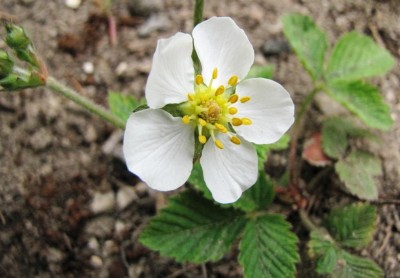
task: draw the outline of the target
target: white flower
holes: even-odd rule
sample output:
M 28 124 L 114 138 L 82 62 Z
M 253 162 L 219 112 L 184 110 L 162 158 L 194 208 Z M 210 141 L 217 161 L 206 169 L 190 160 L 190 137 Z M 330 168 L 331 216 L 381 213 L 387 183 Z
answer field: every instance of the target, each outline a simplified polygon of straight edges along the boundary
M 235 202 L 243 192 L 256 182 L 258 173 L 256 151 L 250 142 L 258 144 L 267 144 L 275 142 L 287 131 L 294 121 L 294 105 L 287 91 L 276 82 L 261 78 L 243 80 L 254 61 L 254 50 L 243 30 L 238 27 L 230 17 L 214 17 L 197 25 L 194 29 L 192 35 L 179 33 L 167 39 L 160 39 L 154 55 L 152 67 L 147 83 L 145 94 L 150 109 L 140 111 L 132 114 L 126 124 L 123 149 L 128 168 L 154 189 L 164 191 L 176 189 L 186 182 L 191 173 L 196 140 L 204 145 L 200 159 L 205 181 L 215 200 L 221 203 Z M 183 117 L 174 117 L 162 109 L 166 104 L 177 104 Z M 201 64 L 201 75 L 196 76 L 191 56 L 194 46 Z

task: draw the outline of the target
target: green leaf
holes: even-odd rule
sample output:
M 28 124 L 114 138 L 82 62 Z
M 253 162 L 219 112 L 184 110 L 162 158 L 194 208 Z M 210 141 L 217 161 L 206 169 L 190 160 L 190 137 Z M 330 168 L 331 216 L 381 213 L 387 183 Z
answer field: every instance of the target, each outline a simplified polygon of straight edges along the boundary
M 354 204 L 344 207 L 333 209 L 330 213 L 327 219 L 327 226 L 331 234 L 336 240 L 339 243 L 343 246 L 354 248 L 364 248 L 372 239 L 375 228 L 377 217 L 376 209 L 372 205 L 359 203 L 360 204 Z
M 326 35 L 322 30 L 318 28 L 310 17 L 297 14 L 290 14 L 283 17 L 283 27 L 284 33 L 299 59 L 312 78 L 314 80 L 318 80 L 321 76 L 323 72 L 323 67 L 325 54 L 327 47 L 327 40 Z
M 335 166 L 336 171 L 348 190 L 353 194 L 363 199 L 370 200 L 374 200 L 378 198 L 378 191 L 373 177 L 381 174 L 381 167 L 379 159 L 371 154 L 365 152 L 359 151 L 353 151 L 349 156 L 344 159 L 339 161 Z
M 249 212 L 265 209 L 270 206 L 275 196 L 274 186 L 271 180 L 267 178 L 263 170 L 261 170 L 258 177 L 257 181 L 250 189 L 246 190 L 238 201 L 232 204 L 232 206 L 240 209 L 244 211 Z
M 327 89 L 328 89 L 327 93 L 334 99 L 360 118 L 364 123 L 370 127 L 387 130 L 392 126 L 393 122 L 390 113 L 390 108 L 384 101 L 377 88 L 369 84 L 364 83 L 361 81 L 336 81 L 338 82 L 329 83 Z
M 295 277 L 295 264 L 299 261 L 299 257 L 296 246 L 297 238 L 295 234 L 290 230 L 291 226 L 281 215 L 268 214 L 251 219 L 247 224 L 240 245 L 239 261 L 244 270 L 244 276 L 248 278 L 257 277 L 268 277 L 272 278 L 291 277 Z
M 265 66 L 252 66 L 247 76 L 246 75 L 246 79 L 251 78 L 261 78 L 272 79 L 275 68 L 274 65 L 269 65 Z
M 125 122 L 126 122 L 130 115 L 134 109 L 136 107 L 139 105 L 137 100 L 134 97 L 130 96 L 125 96 L 121 94 L 116 92 L 110 91 L 108 95 L 108 104 L 112 113 L 119 118 Z
M 190 176 L 188 180 L 189 183 L 193 185 L 196 189 L 203 193 L 203 196 L 208 199 L 213 200 L 212 195 L 207 186 L 204 180 L 203 176 L 203 172 L 201 166 L 199 162 L 196 162 L 193 166 L 193 168 Z
M 339 248 L 326 232 L 326 234 L 318 231 L 313 231 L 311 234 L 311 238 L 308 244 L 309 252 L 310 256 L 316 259 L 317 263 L 316 271 L 320 274 L 330 274 L 329 277 L 342 278 L 378 278 L 383 277 L 383 273 L 379 266 L 375 264 L 372 260 L 353 255 Z
M 140 242 L 153 250 L 157 250 L 164 256 L 173 257 L 176 261 L 181 262 L 189 261 L 196 263 L 200 263 L 208 261 L 215 261 L 221 259 L 226 252 L 228 252 L 232 244 L 241 232 L 245 223 L 245 219 L 242 213 L 232 209 L 224 209 L 203 197 L 197 193 L 190 191 L 186 191 L 170 199 L 167 207 L 161 210 L 160 214 L 152 219 L 142 233 L 140 237 Z
M 378 46 L 370 37 L 355 32 L 351 32 L 342 36 L 337 42 L 333 49 L 331 57 L 328 64 L 326 74 L 325 76 L 327 80 L 355 80 L 373 76 L 382 75 L 389 71 L 394 66 L 395 61 L 389 52 L 385 49 Z

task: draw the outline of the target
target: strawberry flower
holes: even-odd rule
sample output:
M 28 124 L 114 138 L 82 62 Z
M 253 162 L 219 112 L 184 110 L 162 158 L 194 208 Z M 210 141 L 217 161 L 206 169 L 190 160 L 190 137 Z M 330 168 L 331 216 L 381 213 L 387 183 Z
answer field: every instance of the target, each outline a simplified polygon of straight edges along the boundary
M 254 50 L 243 30 L 238 27 L 230 17 L 214 17 L 197 25 L 191 35 L 180 32 L 169 38 L 159 40 L 154 56 L 151 71 L 148 78 L 145 93 L 149 109 L 133 113 L 128 120 L 126 126 L 123 149 L 128 169 L 137 175 L 153 189 L 164 191 L 174 190 L 186 182 L 191 173 L 196 144 L 203 145 L 200 161 L 203 171 L 204 179 L 215 200 L 221 203 L 231 203 L 236 201 L 242 193 L 256 182 L 258 174 L 258 161 L 255 149 L 251 143 L 260 144 L 274 143 L 287 131 L 294 121 L 294 106 L 289 94 L 282 86 L 271 80 L 260 78 L 244 79 L 254 61 Z M 201 63 L 201 74 L 196 75 L 191 55 L 194 47 Z M 161 108 L 174 103 L 181 116 L 177 118 Z

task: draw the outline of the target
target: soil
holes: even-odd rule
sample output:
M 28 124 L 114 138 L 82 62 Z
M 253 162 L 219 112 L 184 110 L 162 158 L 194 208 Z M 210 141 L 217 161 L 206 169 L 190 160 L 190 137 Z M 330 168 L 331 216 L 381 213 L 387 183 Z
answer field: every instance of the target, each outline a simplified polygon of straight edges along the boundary
M 165 195 L 152 191 L 136 177 L 128 172 L 121 156 L 121 132 L 76 105 L 44 88 L 39 88 L 0 94 L 0 277 L 241 277 L 242 273 L 236 261 L 237 248 L 219 262 L 201 265 L 179 264 L 147 249 L 138 242 L 137 237 L 145 224 L 165 203 Z M 117 44 L 111 45 L 106 17 L 95 1 L 84 0 L 77 9 L 68 8 L 63 0 L 0 0 L 0 18 L 13 17 L 30 35 L 49 70 L 50 74 L 102 105 L 106 105 L 108 90 L 117 91 L 127 95 L 142 96 L 158 38 L 170 36 L 178 31 L 191 32 L 193 1 L 166 0 L 162 1 L 117 0 L 111 7 L 117 23 Z M 330 45 L 345 32 L 356 30 L 371 36 L 397 59 L 400 54 L 400 26 L 398 22 L 400 7 L 396 0 L 313 1 L 299 0 L 235 0 L 205 1 L 205 17 L 218 16 L 230 16 L 245 30 L 256 51 L 256 63 L 261 65 L 274 64 L 276 68 L 274 79 L 283 84 L 297 103 L 310 88 L 310 81 L 293 54 L 288 52 L 283 40 L 281 16 L 292 11 L 310 15 L 328 34 Z M 380 156 L 384 175 L 379 179 L 380 197 L 376 204 L 379 212 L 379 220 L 373 242 L 360 253 L 375 260 L 384 270 L 387 277 L 400 277 L 400 221 L 398 200 L 400 196 L 400 122 L 399 64 L 387 75 L 372 81 L 379 86 L 385 99 L 390 105 L 395 124 L 389 132 L 378 134 L 380 141 L 374 144 L 361 145 Z M 313 202 L 308 209 L 316 223 L 333 207 L 355 200 L 339 189 L 337 179 L 329 177 L 322 180 L 316 189 L 308 193 Z M 294 231 L 301 237 L 300 251 L 305 254 L 306 230 L 302 227 L 294 210 L 278 203 L 285 210 L 294 226 Z M 331 102 L 320 100 L 310 116 L 313 120 L 310 128 L 316 130 L 320 112 L 328 113 Z M 303 264 L 298 266 L 298 277 L 313 277 L 312 264 L 303 256 Z M 270 157 L 272 166 L 286 160 L 282 153 Z M 262 50 L 265 42 L 279 46 L 264 56 Z M 320 171 L 308 165 L 308 171 Z M 0 40 L 0 49 L 6 45 Z

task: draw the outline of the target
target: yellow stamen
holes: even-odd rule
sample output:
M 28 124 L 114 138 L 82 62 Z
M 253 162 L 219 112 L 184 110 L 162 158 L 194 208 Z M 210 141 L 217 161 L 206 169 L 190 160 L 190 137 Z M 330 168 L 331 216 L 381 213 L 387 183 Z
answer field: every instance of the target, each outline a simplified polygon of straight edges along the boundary
M 238 82 L 238 76 L 234 75 L 232 75 L 228 81 L 228 84 L 231 86 L 235 86 Z
M 220 149 L 223 149 L 224 147 L 221 141 L 219 140 L 215 140 L 214 142 L 216 146 Z
M 251 98 L 248 96 L 244 96 L 246 97 L 242 97 L 240 100 L 241 103 L 244 103 L 250 100 Z
M 207 123 L 204 119 L 200 118 L 199 117 L 198 121 L 201 126 L 206 126 L 207 124 Z
M 189 101 L 193 101 L 194 99 L 194 95 L 192 94 L 188 94 L 188 99 Z
M 201 144 L 205 144 L 207 140 L 207 138 L 203 135 L 199 135 L 198 139 Z
M 238 99 L 238 95 L 234 94 L 232 95 L 231 95 L 228 101 L 233 104 L 234 103 L 236 103 Z
M 242 119 L 238 118 L 232 118 L 232 125 L 234 126 L 238 126 L 242 125 L 243 121 L 242 123 Z
M 221 124 L 217 123 L 215 123 L 215 126 L 218 130 L 219 131 L 223 133 L 227 133 L 227 131 L 226 127 Z
M 202 75 L 196 75 L 195 79 L 195 83 L 198 85 L 202 84 L 203 83 L 203 79 Z
M 232 136 L 230 140 L 231 142 L 237 145 L 240 145 L 241 144 L 241 140 L 237 137 L 236 136 Z
M 215 68 L 214 67 L 212 75 L 212 79 L 216 79 L 218 75 L 218 70 L 219 69 Z
M 230 107 L 228 110 L 229 114 L 233 115 L 237 113 L 238 111 L 236 107 Z
M 186 115 L 182 118 L 182 122 L 185 124 L 188 124 L 190 121 L 190 117 L 187 115 Z
M 221 86 L 219 86 L 215 92 L 215 96 L 217 96 L 223 94 L 225 90 L 225 88 L 222 84 Z
M 244 126 L 245 125 L 251 125 L 252 123 L 252 121 L 248 118 L 243 118 L 241 119 Z

